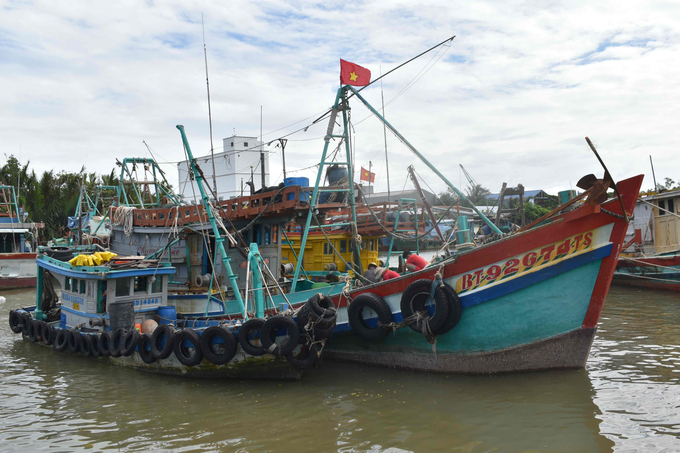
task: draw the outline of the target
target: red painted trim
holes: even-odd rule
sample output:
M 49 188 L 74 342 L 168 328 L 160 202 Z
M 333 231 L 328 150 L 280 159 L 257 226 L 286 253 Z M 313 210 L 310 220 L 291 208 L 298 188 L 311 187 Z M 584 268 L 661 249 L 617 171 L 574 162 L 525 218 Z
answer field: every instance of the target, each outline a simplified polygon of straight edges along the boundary
M 617 268 L 637 267 L 674 266 L 680 266 L 680 255 L 671 255 L 673 256 L 661 257 L 630 257 L 636 261 L 633 261 L 620 259 L 617 265 Z
M 36 258 L 36 253 L 32 252 L 28 253 L 4 253 L 0 254 L 0 261 L 3 260 L 8 259 L 6 260 L 15 259 L 27 259 L 32 260 Z
M 37 277 L 7 277 L 3 278 L 0 278 L 0 288 L 5 289 L 23 288 L 34 287 L 36 286 Z

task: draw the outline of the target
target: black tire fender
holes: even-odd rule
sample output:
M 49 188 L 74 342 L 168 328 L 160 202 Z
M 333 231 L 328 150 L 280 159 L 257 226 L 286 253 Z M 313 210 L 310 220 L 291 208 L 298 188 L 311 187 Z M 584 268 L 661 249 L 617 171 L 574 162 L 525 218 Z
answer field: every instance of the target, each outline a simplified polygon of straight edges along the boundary
M 122 353 L 123 339 L 126 333 L 127 332 L 122 327 L 117 329 L 112 333 L 109 345 L 109 352 L 111 357 L 120 357 Z
M 40 342 L 42 339 L 42 327 L 41 322 L 33 318 L 28 325 L 28 336 L 32 342 Z
M 23 328 L 24 320 L 23 316 L 16 310 L 11 310 L 9 316 L 9 325 L 13 333 L 21 333 Z
M 54 340 L 54 348 L 58 351 L 62 352 L 66 350 L 68 346 L 68 336 L 69 338 L 68 330 L 62 329 L 57 329 Z
M 262 345 L 258 346 L 254 345 L 248 337 L 256 335 L 258 340 L 261 342 L 261 330 L 265 322 L 263 319 L 255 318 L 247 321 L 240 327 L 238 334 L 239 342 L 243 351 L 254 356 L 260 356 L 265 353 L 265 349 Z M 260 332 L 256 334 L 252 332 L 256 330 Z
M 289 317 L 281 315 L 277 315 L 266 320 L 260 332 L 260 337 L 264 351 L 275 356 L 284 356 L 292 352 L 298 345 L 300 335 L 297 324 Z M 277 332 L 282 329 L 286 329 L 288 334 L 287 340 L 282 344 L 276 343 Z
M 68 331 L 68 348 L 71 353 L 78 353 L 80 350 L 82 340 L 80 334 L 77 330 L 73 329 Z
M 99 348 L 102 356 L 106 357 L 110 356 L 111 338 L 111 332 L 102 332 L 99 338 Z
M 450 285 L 445 284 L 446 293 L 449 304 L 449 314 L 446 322 L 441 328 L 434 332 L 434 335 L 444 335 L 453 329 L 459 323 L 462 313 L 462 304 L 458 295 Z
M 22 334 L 27 335 L 28 335 L 28 331 L 30 323 L 31 322 L 33 318 L 31 317 L 30 313 L 26 312 L 20 313 L 23 319 Z
M 158 360 L 166 359 L 173 352 L 175 329 L 167 325 L 162 324 L 155 329 L 152 335 L 151 350 L 155 358 Z
M 98 334 L 92 334 L 90 335 L 91 339 L 91 347 L 92 355 L 96 357 L 98 357 L 102 356 L 102 354 L 100 346 L 100 335 Z
M 147 364 L 155 363 L 156 359 L 152 352 L 151 347 L 152 338 L 150 334 L 145 333 L 140 336 L 137 346 L 137 350 L 139 354 L 142 361 Z
M 54 341 L 55 333 L 54 327 L 48 323 L 44 323 L 42 327 L 42 342 L 46 345 L 52 345 Z
M 81 340 L 80 351 L 83 356 L 88 357 L 92 356 L 92 339 L 91 335 L 87 334 L 82 334 L 81 336 Z
M 133 354 L 137 346 L 140 337 L 139 332 L 135 329 L 131 329 L 133 330 L 128 331 L 125 335 L 121 340 L 120 349 L 122 355 L 127 357 Z
M 431 292 L 433 281 L 428 279 L 420 279 L 411 283 L 402 294 L 400 306 L 402 315 L 405 319 L 417 312 L 426 310 L 425 304 L 429 300 Z M 429 329 L 433 333 L 442 328 L 448 319 L 449 311 L 449 303 L 446 290 L 439 285 L 435 290 L 434 296 L 435 312 L 427 321 Z M 422 333 L 423 329 L 423 325 L 419 323 L 412 323 L 408 326 L 417 332 Z
M 370 341 L 381 341 L 389 335 L 390 330 L 379 326 L 375 328 L 368 325 L 363 316 L 363 309 L 368 308 L 374 311 L 378 317 L 378 321 L 382 324 L 389 324 L 393 322 L 393 316 L 389 307 L 382 297 L 373 293 L 362 293 L 354 298 L 349 304 L 348 311 L 349 324 L 356 335 L 365 340 Z
M 313 364 L 318 359 L 320 347 L 317 343 L 312 345 L 306 344 L 302 344 L 299 349 L 288 354 L 285 357 L 290 364 L 299 368 L 305 368 Z
M 197 332 L 190 328 L 184 328 L 176 333 L 174 337 L 174 352 L 177 359 L 184 365 L 188 367 L 192 367 L 197 365 L 203 360 L 203 354 L 201 350 L 200 338 Z M 192 345 L 188 347 L 194 349 L 192 350 L 188 349 L 183 343 L 188 342 Z
M 227 326 L 222 325 L 220 326 L 210 326 L 203 332 L 200 338 L 200 346 L 205 358 L 216 365 L 223 365 L 230 361 L 236 354 L 238 345 L 236 337 L 232 330 Z M 212 340 L 218 337 L 223 340 L 224 349 L 221 353 L 214 350 Z
M 331 298 L 321 293 L 317 293 L 308 300 L 307 303 L 314 314 L 320 317 L 327 317 L 330 315 L 334 315 L 336 311 L 336 308 Z

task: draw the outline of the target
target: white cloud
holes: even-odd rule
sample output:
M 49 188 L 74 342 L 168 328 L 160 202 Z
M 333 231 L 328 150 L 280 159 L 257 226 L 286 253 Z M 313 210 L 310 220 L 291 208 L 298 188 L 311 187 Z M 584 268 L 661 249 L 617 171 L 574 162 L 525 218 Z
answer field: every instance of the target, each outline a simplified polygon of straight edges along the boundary
M 233 132 L 258 135 L 260 104 L 264 111 L 264 127 L 267 141 L 308 124 L 303 122 L 279 131 L 282 127 L 324 111 L 331 105 L 338 83 L 339 57 L 369 67 L 375 77 L 452 34 L 458 35 L 442 58 L 409 89 L 386 107 L 388 119 L 456 184 L 460 179 L 458 164 L 462 163 L 479 182 L 496 192 L 503 181 L 555 192 L 573 185 L 584 174 L 602 172 L 582 137 L 589 135 L 617 179 L 644 172 L 648 177 L 643 186 L 652 187 L 648 155 L 654 156 L 658 180 L 666 176 L 678 180 L 678 98 L 680 86 L 679 4 L 663 2 L 434 2 L 343 2 L 336 7 L 314 2 L 209 2 L 188 7 L 186 2 L 119 2 L 105 6 L 88 2 L 4 2 L 0 16 L 0 129 L 3 153 L 19 155 L 36 170 L 77 170 L 85 163 L 90 171 L 109 172 L 117 158 L 147 154 L 142 139 L 170 162 L 184 156 L 175 124 L 184 124 L 196 155 L 210 150 L 201 29 L 201 11 L 205 18 L 216 147 Z M 356 126 L 359 167 L 372 159 L 378 175 L 378 189 L 386 188 L 382 126 L 372 117 Z M 320 124 L 290 138 L 286 151 L 288 170 L 318 163 L 326 125 Z M 406 167 L 412 162 L 437 192 L 445 187 L 393 137 L 389 137 L 391 187 L 403 187 Z M 384 79 L 386 103 L 395 97 L 430 61 L 431 53 Z M 380 106 L 379 86 L 363 91 L 370 103 Z M 355 123 L 369 115 L 356 101 L 352 112 Z M 273 178 L 281 173 L 279 153 L 271 157 Z

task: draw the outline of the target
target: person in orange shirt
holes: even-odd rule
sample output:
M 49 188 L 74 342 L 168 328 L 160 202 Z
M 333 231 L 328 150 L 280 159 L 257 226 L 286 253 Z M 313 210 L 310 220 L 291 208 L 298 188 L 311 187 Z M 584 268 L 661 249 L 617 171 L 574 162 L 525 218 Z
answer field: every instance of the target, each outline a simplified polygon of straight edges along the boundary
M 424 269 L 429 263 L 423 258 L 418 255 L 413 254 L 409 251 L 403 251 L 403 257 L 405 261 L 405 266 L 407 271 L 412 272 L 418 271 Z

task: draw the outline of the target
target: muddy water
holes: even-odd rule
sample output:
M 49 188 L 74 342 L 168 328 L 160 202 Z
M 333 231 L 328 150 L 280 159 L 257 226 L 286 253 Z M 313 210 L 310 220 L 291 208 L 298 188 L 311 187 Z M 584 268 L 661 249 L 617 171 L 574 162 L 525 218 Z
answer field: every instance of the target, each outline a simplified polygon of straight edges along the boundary
M 324 362 L 321 368 L 307 373 L 299 383 L 190 380 L 153 375 L 99 363 L 34 345 L 11 333 L 6 322 L 9 309 L 34 303 L 34 291 L 3 292 L 7 300 L 0 309 L 0 451 L 63 451 L 86 450 L 149 451 L 166 450 L 191 451 L 296 452 L 400 452 L 404 451 L 511 452 L 520 451 L 653 452 L 680 451 L 680 297 L 675 294 L 612 288 L 587 369 L 485 377 L 433 375 Z

